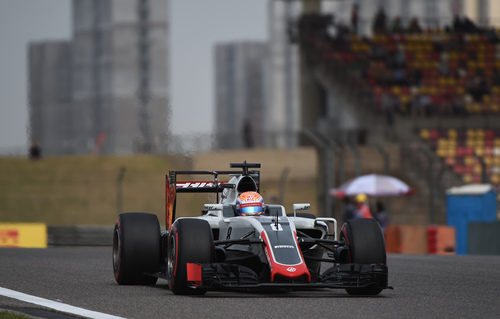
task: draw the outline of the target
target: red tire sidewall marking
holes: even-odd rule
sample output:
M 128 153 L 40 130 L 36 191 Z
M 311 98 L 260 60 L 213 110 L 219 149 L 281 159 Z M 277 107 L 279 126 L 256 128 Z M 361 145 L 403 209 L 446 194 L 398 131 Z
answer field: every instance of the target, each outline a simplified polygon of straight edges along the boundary
M 123 248 L 122 242 L 121 227 L 120 223 L 120 219 L 118 218 L 116 222 L 117 226 L 118 236 L 118 255 L 117 270 L 115 274 L 115 279 L 118 280 L 120 273 L 121 268 L 122 252 L 122 246 Z
M 175 277 L 177 272 L 178 260 L 178 233 L 176 227 L 172 227 L 171 232 L 175 233 L 175 260 L 173 268 L 173 274 L 171 274 L 170 283 L 170 289 L 173 289 L 173 287 L 175 283 Z
M 343 227 L 342 228 L 342 232 L 344 235 L 345 244 L 349 247 L 348 252 L 348 262 L 352 262 L 352 257 L 351 253 L 349 237 L 347 235 L 347 230 L 345 226 Z

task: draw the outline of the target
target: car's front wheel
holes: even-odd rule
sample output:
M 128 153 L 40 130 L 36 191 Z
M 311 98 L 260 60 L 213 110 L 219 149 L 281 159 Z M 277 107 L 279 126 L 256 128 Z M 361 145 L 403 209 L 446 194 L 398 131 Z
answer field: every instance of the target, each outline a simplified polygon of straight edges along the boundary
M 212 231 L 208 222 L 204 220 L 191 218 L 178 219 L 172 226 L 169 236 L 168 253 L 168 272 L 170 279 L 169 288 L 176 294 L 190 295 L 199 294 L 204 294 L 206 290 L 191 286 L 187 279 L 187 264 L 190 263 L 204 264 L 211 263 L 213 259 L 213 252 L 214 248 Z
M 343 239 L 349 248 L 348 251 L 348 262 L 362 264 L 373 264 L 386 265 L 386 254 L 385 243 L 382 231 L 377 221 L 370 218 L 368 219 L 355 219 L 347 221 L 342 227 L 340 236 L 342 241 Z M 346 291 L 351 295 L 377 295 L 384 289 L 377 286 L 369 286 L 371 287 L 357 288 L 347 288 Z

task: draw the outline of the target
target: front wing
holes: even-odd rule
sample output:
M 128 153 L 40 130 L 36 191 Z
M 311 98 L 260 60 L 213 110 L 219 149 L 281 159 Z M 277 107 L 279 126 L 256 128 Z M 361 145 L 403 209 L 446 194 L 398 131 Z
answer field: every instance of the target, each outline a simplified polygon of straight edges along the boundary
M 223 263 L 201 264 L 188 263 L 187 266 L 187 280 L 191 282 L 192 286 L 209 290 L 218 290 L 249 289 L 254 290 L 274 288 L 288 288 L 297 290 L 315 288 L 329 288 L 333 289 L 346 288 L 361 288 L 376 287 L 384 289 L 392 288 L 388 286 L 388 273 L 387 266 L 383 265 L 369 264 L 335 264 L 321 275 L 316 281 L 306 282 L 303 277 L 295 280 L 282 280 L 278 282 L 266 282 L 259 280 L 258 276 L 252 269 L 240 265 Z

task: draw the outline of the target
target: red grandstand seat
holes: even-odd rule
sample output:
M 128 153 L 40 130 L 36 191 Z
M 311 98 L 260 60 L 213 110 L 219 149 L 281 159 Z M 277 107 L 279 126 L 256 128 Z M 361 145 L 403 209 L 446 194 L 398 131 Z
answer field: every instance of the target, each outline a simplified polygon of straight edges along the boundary
M 487 129 L 487 131 L 486 129 L 484 133 L 485 139 L 486 140 L 493 140 L 493 139 L 495 136 L 495 134 L 493 130 L 489 129 Z
M 457 156 L 464 157 L 466 154 L 465 147 L 463 146 L 459 146 L 457 149 Z
M 468 156 L 472 156 L 474 153 L 474 148 L 470 147 L 465 147 L 465 155 Z
M 430 130 L 430 138 L 434 140 L 437 140 L 440 136 L 439 131 L 435 129 L 431 129 L 433 130 Z
M 493 153 L 492 141 L 490 141 L 488 142 L 492 144 L 491 145 L 485 144 L 485 146 L 483 152 L 484 156 L 491 156 Z M 487 141 L 486 143 L 488 143 Z
M 465 173 L 465 166 L 460 164 L 458 164 L 454 166 L 454 172 L 457 174 L 461 175 Z
M 445 159 L 445 164 L 451 167 L 454 167 L 456 164 L 456 158 L 454 156 L 450 156 Z
M 472 183 L 479 183 L 483 182 L 481 180 L 481 175 L 479 174 L 472 174 Z

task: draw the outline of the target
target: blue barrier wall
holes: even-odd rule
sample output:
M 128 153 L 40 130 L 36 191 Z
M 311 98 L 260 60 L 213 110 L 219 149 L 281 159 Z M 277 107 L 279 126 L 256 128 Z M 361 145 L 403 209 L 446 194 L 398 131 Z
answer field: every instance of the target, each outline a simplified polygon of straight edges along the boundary
M 481 194 L 473 193 L 469 194 L 465 193 L 447 193 L 447 224 L 456 228 L 456 244 L 457 254 L 467 254 L 467 237 L 468 223 L 472 221 L 487 221 L 491 222 L 497 220 L 497 195 L 493 190 L 489 190 Z

